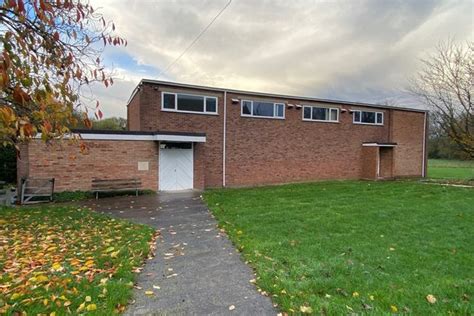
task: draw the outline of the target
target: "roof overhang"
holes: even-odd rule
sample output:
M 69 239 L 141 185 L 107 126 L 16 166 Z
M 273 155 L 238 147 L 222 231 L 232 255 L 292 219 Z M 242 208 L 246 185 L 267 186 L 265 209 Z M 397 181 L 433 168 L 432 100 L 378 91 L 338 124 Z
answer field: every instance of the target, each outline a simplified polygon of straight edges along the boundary
M 367 147 L 396 147 L 397 145 L 397 143 L 388 143 L 370 142 L 366 142 L 368 143 L 363 143 L 362 146 Z
M 154 132 L 130 131 L 97 130 L 89 130 L 73 129 L 71 134 L 65 136 L 68 138 L 74 136 L 84 140 L 106 140 L 129 141 L 158 141 L 181 142 L 193 142 L 202 143 L 206 142 L 206 135 L 203 133 L 193 133 L 158 131 Z M 40 138 L 42 134 L 38 134 L 35 138 Z
M 143 78 L 134 90 L 127 104 L 128 105 L 135 95 L 142 84 L 162 85 L 167 86 L 201 90 L 217 92 L 225 92 L 237 94 L 257 96 L 272 98 L 281 98 L 289 100 L 293 100 L 292 103 L 299 101 L 307 101 L 325 103 L 341 105 L 352 106 L 368 107 L 380 109 L 389 109 L 405 111 L 427 113 L 429 110 L 398 106 L 392 106 L 380 104 L 374 104 L 362 102 L 347 101 L 341 100 L 336 100 L 320 98 L 290 95 L 270 93 L 250 91 L 204 86 L 160 80 L 147 79 Z

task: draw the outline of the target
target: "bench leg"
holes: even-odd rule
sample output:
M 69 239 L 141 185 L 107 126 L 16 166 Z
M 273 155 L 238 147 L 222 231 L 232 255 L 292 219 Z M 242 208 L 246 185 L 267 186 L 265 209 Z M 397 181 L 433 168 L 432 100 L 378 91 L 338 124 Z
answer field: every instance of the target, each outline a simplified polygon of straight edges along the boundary
M 136 189 L 136 196 L 138 196 L 138 189 Z
M 98 192 L 96 192 L 96 201 L 98 198 Z

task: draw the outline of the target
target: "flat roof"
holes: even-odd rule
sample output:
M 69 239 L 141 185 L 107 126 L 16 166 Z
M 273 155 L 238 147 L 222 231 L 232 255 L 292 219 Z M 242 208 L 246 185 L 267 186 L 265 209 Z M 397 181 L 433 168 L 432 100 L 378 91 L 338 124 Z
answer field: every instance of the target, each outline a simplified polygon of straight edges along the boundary
M 133 135 L 158 135 L 156 134 L 165 135 L 170 135 L 191 136 L 206 136 L 206 133 L 184 132 L 161 131 L 160 130 L 154 131 L 138 131 L 118 130 L 114 130 L 94 129 L 71 129 L 71 132 L 75 133 L 86 134 L 110 134 Z
M 184 88 L 197 89 L 220 92 L 229 92 L 239 94 L 244 94 L 258 96 L 291 99 L 306 101 L 320 102 L 325 103 L 345 105 L 367 107 L 387 109 L 393 109 L 426 113 L 428 110 L 404 107 L 392 106 L 350 101 L 327 99 L 303 96 L 299 96 L 280 94 L 251 91 L 231 89 L 197 85 L 168 81 L 148 79 L 142 79 L 133 92 L 127 104 L 128 105 L 133 98 L 137 91 L 137 88 L 142 84 L 148 84 L 165 85 Z
M 165 131 L 133 131 L 111 130 L 76 129 L 70 130 L 74 134 L 79 134 L 82 139 L 87 140 L 111 140 L 150 141 L 158 141 L 181 142 L 206 142 L 206 133 L 200 133 L 177 132 Z
M 361 144 L 363 145 L 361 146 L 368 147 L 393 147 L 397 146 L 397 143 L 391 143 L 373 142 L 365 142 Z

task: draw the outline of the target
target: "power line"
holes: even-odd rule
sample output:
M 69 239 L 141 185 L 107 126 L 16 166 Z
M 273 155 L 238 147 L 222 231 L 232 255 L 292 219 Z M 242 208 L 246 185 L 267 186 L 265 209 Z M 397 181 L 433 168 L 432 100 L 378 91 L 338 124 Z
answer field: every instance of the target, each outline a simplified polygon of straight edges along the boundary
M 228 2 L 208 24 L 196 37 L 186 48 L 179 56 L 164 69 L 158 74 L 158 78 L 161 74 L 165 73 L 181 59 L 192 47 L 204 34 L 213 24 L 219 17 L 227 8 L 231 3 L 234 0 L 229 0 Z

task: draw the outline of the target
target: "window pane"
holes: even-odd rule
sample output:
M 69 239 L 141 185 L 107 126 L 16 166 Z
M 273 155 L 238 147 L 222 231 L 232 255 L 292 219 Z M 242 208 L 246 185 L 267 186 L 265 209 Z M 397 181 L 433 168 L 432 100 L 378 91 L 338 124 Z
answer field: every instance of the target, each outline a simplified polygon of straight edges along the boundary
M 284 104 L 275 104 L 276 108 L 276 116 L 279 117 L 284 117 Z
M 355 111 L 354 114 L 354 122 L 360 122 L 361 120 L 361 112 L 359 111 Z
M 216 105 L 216 99 L 214 98 L 206 98 L 206 110 L 207 112 L 211 112 L 216 113 L 217 106 Z
M 204 112 L 204 97 L 198 96 L 194 96 L 188 95 L 178 94 L 178 102 L 177 109 L 181 111 L 203 112 Z
M 168 109 L 175 109 L 175 95 L 173 94 L 169 94 L 165 93 L 164 95 L 163 93 L 163 108 Z
M 362 112 L 362 122 L 365 123 L 375 123 L 375 112 L 364 112 L 366 111 Z
M 338 119 L 337 115 L 338 113 L 337 109 L 331 109 L 330 111 L 331 115 L 330 120 L 333 121 L 337 121 Z
M 314 107 L 312 109 L 312 119 L 315 120 L 326 120 L 327 118 L 327 110 L 329 109 Z
M 253 115 L 256 116 L 264 116 L 273 117 L 274 115 L 274 104 L 272 103 L 255 101 L 253 103 Z
M 251 102 L 249 101 L 242 101 L 242 114 L 250 115 L 251 113 Z
M 378 124 L 382 124 L 383 122 L 383 114 L 381 113 L 377 113 L 377 122 Z
M 304 107 L 304 114 L 303 114 L 305 119 L 311 119 L 311 108 L 309 107 Z

